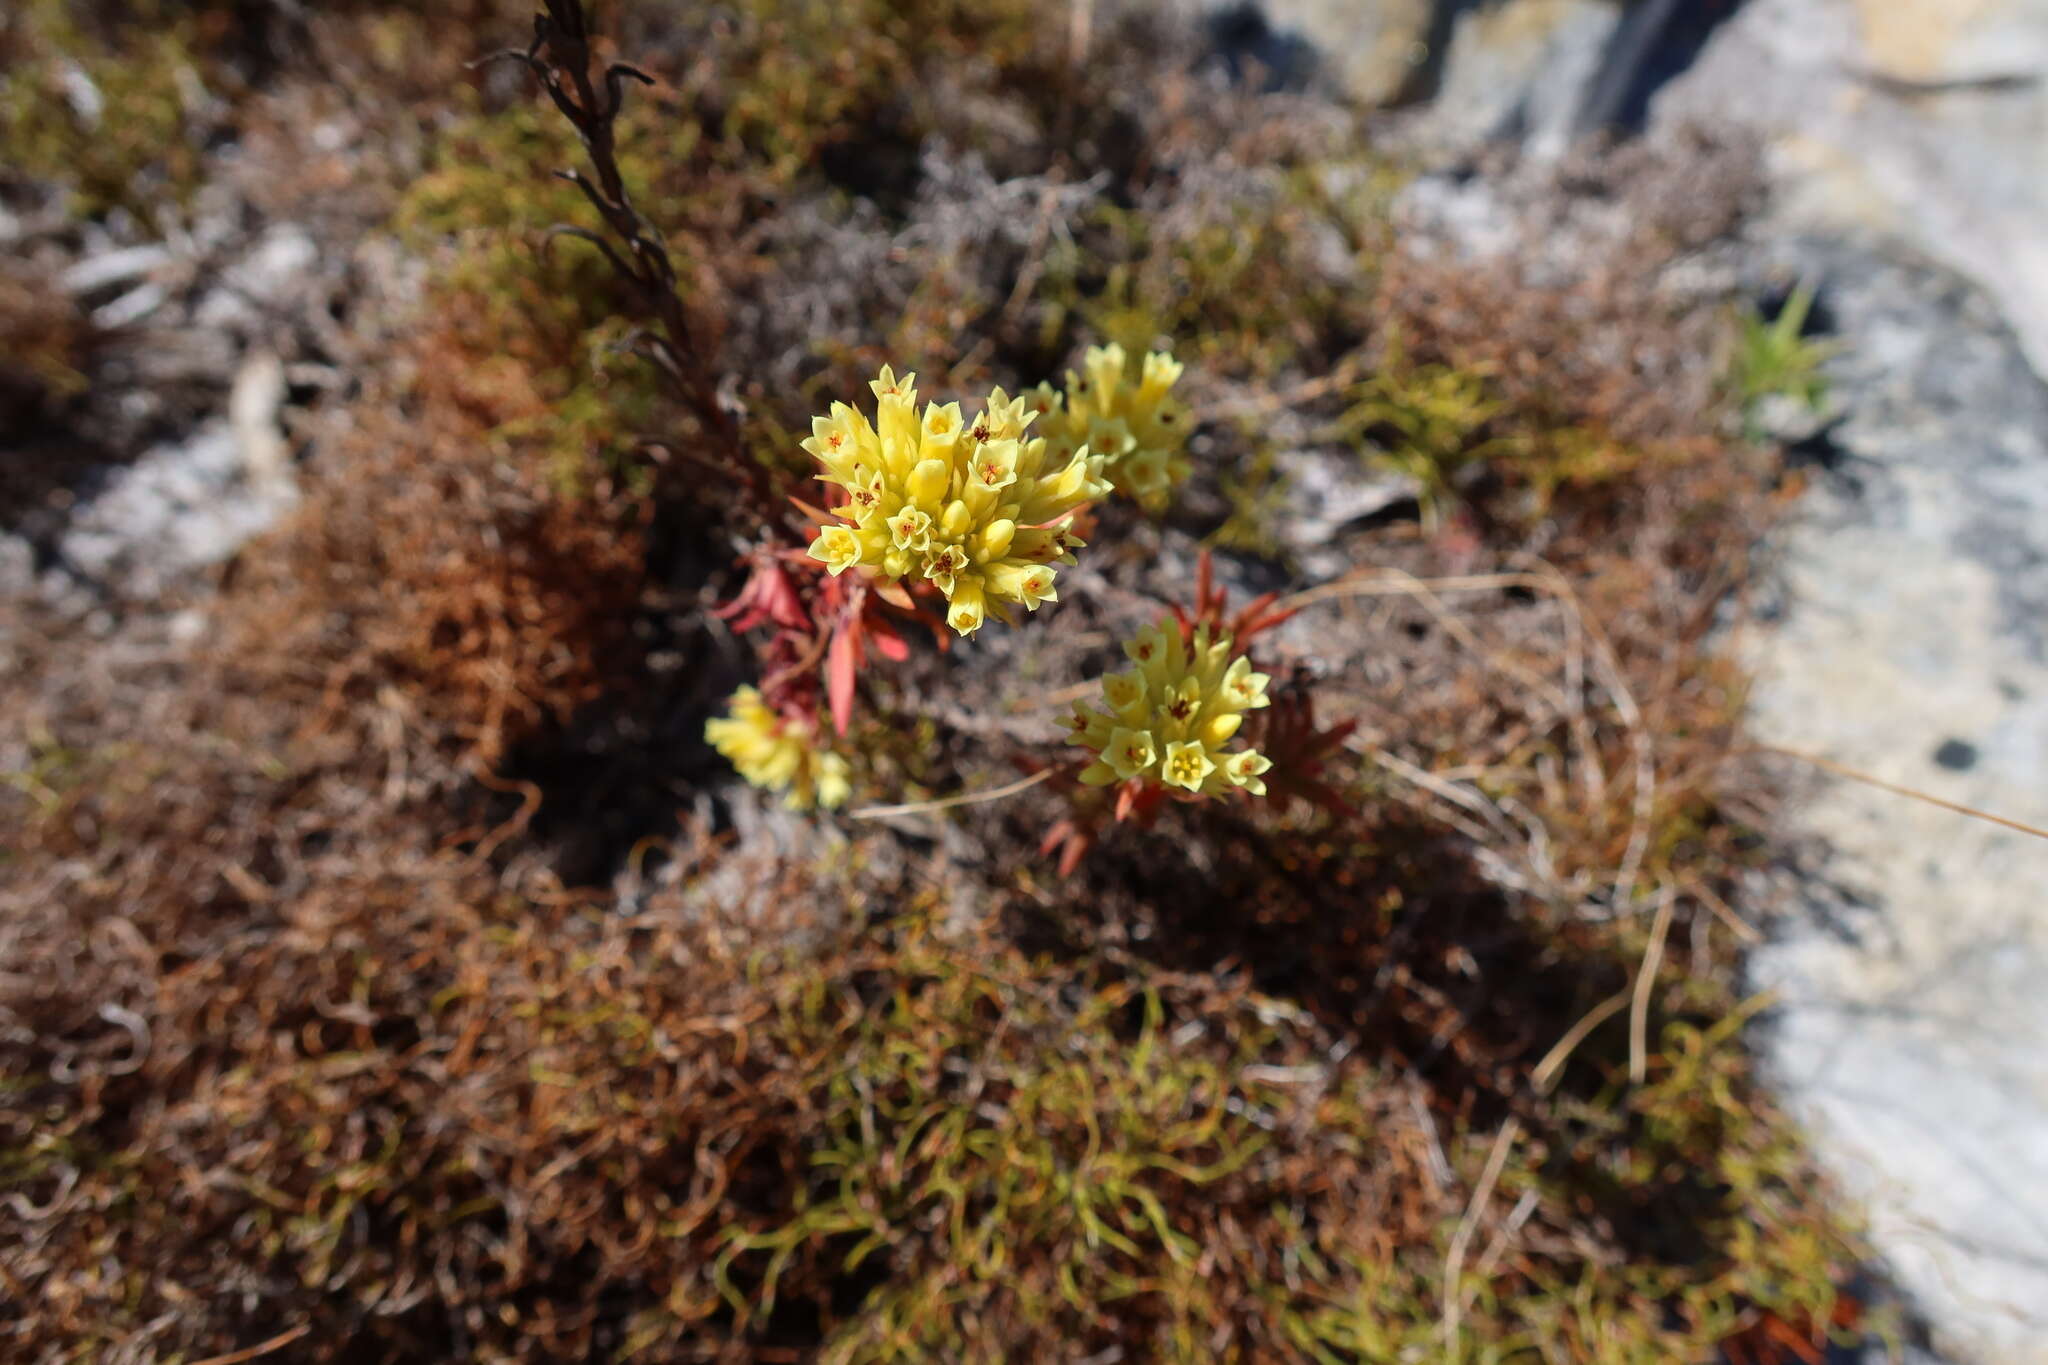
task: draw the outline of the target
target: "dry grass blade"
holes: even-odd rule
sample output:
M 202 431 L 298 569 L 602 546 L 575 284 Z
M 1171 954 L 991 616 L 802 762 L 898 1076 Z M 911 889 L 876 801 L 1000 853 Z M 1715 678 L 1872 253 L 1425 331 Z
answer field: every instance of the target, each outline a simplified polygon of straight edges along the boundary
M 1675 905 L 1675 894 L 1667 887 L 1660 898 L 1649 940 L 1633 986 L 1630 1026 L 1630 1077 L 1634 1084 L 1641 1085 L 1647 1077 L 1647 1024 L 1650 999 L 1661 963 Z
M 281 1349 L 308 1334 L 312 1328 L 303 1324 L 253 1346 L 242 1350 L 197 1361 L 192 1365 L 239 1365 Z
M 1443 1338 L 1445 1350 L 1456 1355 L 1462 1314 L 1466 1296 L 1462 1282 L 1464 1262 L 1480 1218 L 1504 1167 L 1509 1150 L 1520 1135 L 1520 1118 L 1510 1117 L 1502 1126 L 1492 1146 L 1485 1166 L 1451 1242 L 1445 1262 L 1443 1296 Z
M 1481 795 L 1428 772 L 1362 738 L 1354 737 L 1346 741 L 1347 748 L 1369 759 L 1449 804 L 1480 817 L 1486 824 L 1485 829 L 1452 817 L 1462 833 L 1483 843 L 1492 838 L 1515 840 L 1513 828 L 1498 807 Z
M 950 797 L 892 805 L 871 806 L 848 812 L 848 818 L 865 820 L 889 818 L 928 813 L 1001 800 L 1020 793 L 1050 779 L 1058 770 L 1048 768 L 998 788 L 957 794 Z
M 1538 1093 L 1547 1093 L 1555 1084 L 1571 1054 L 1590 1033 L 1629 1004 L 1634 993 L 1632 988 L 1618 992 L 1604 1000 L 1576 1022 L 1545 1055 L 1531 1073 L 1531 1082 Z
M 1767 753 L 1794 759 L 1843 778 L 1961 815 L 1989 823 L 2037 838 L 2048 839 L 2048 830 L 1963 804 L 1952 802 L 1917 789 L 1893 783 L 1821 756 L 1779 746 L 1755 745 L 1736 752 L 1741 753 Z
M 1308 590 L 1279 600 L 1276 609 L 1289 611 L 1312 602 L 1344 597 L 1395 593 L 1413 598 L 1449 634 L 1490 666 L 1550 701 L 1560 714 L 1573 710 L 1572 703 L 1555 683 L 1543 678 L 1484 644 L 1439 598 L 1431 582 L 1397 569 L 1375 569 L 1372 577 L 1361 582 L 1346 581 Z M 1532 585 L 1520 575 L 1488 575 L 1440 580 L 1458 591 Z

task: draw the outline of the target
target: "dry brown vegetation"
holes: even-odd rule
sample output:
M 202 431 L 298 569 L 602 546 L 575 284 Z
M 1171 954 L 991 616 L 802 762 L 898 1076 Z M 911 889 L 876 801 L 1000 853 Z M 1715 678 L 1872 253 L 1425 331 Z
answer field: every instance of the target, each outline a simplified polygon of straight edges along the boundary
M 1325 714 L 1362 722 L 1338 775 L 1359 815 L 1206 807 L 1109 838 L 1065 881 L 1033 849 L 1061 809 L 1052 792 L 901 820 L 800 823 L 766 811 L 703 748 L 701 722 L 738 678 L 742 654 L 708 610 L 737 586 L 737 481 L 678 476 L 635 437 L 688 445 L 701 429 L 615 348 L 626 299 L 588 251 L 539 236 L 580 202 L 542 177 L 575 148 L 519 80 L 452 61 L 522 37 L 521 7 L 480 3 L 429 24 L 401 7 L 347 6 L 245 50 L 199 5 L 191 60 L 233 66 L 237 126 L 279 164 L 260 211 L 317 221 L 339 251 L 390 226 L 429 267 L 424 297 L 352 300 L 347 389 L 307 414 L 302 510 L 181 600 L 108 603 L 115 629 L 23 599 L 1 606 L 0 774 L 0 1355 L 28 1360 L 706 1359 L 1685 1360 L 1768 1323 L 1798 1341 L 1829 1320 L 1857 1253 L 1750 1071 L 1734 991 L 1747 871 L 1770 861 L 1768 794 L 1737 764 L 1742 680 L 1711 637 L 1773 505 L 1769 456 L 1724 440 L 1713 306 L 1672 303 L 1656 282 L 1717 218 L 1657 212 L 1593 282 L 1404 251 L 1384 213 L 1393 173 L 1328 102 L 1229 87 L 1183 36 L 1103 23 L 1086 47 L 1024 5 L 797 3 L 630 13 L 616 46 L 663 79 L 620 125 L 627 174 L 669 243 L 752 450 L 790 469 L 788 433 L 887 359 L 966 385 L 1035 381 L 1094 338 L 1177 344 L 1204 413 L 1197 486 L 1163 526 L 1112 507 L 1053 621 L 869 679 L 859 747 L 870 793 L 892 800 L 986 784 L 1058 741 L 1051 698 L 1091 677 L 1126 632 L 1184 596 L 1203 537 L 1281 514 L 1240 492 L 1308 450 L 1390 438 L 1347 417 L 1390 355 L 1460 376 L 1438 458 L 1459 510 L 1437 536 L 1396 515 L 1335 533 L 1352 573 L 1311 585 L 1286 550 L 1223 561 L 1240 586 L 1297 592 L 1304 610 L 1271 645 Z M 0 295 L 0 329 L 33 328 L 40 404 L 89 335 L 27 287 Z M 355 108 L 363 161 L 344 184 L 291 141 L 308 108 Z M 197 649 L 167 624 L 184 600 L 207 613 Z

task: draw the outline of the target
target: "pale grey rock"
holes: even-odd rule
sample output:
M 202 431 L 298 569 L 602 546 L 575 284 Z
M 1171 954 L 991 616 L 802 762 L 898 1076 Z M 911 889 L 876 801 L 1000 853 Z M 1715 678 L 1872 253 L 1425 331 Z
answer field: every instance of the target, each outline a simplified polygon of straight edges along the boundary
M 1166 8 L 1208 20 L 1213 43 L 1235 62 L 1257 62 L 1291 85 L 1310 73 L 1367 109 L 1415 106 L 1412 114 L 1387 129 L 1392 139 L 1435 157 L 1466 154 L 1487 140 L 1510 135 L 1540 155 L 1555 156 L 1569 141 L 1624 10 L 1621 0 L 1503 0 L 1482 4 L 1464 0 L 1269 0 L 1258 6 L 1236 0 L 1162 0 Z
M 1751 719 L 1760 740 L 1814 753 L 1949 800 L 2048 825 L 2048 394 L 1989 298 L 1942 270 L 1807 241 L 1779 249 L 1784 273 L 1820 279 L 1824 304 L 1848 345 L 1829 368 L 1844 416 L 1808 449 L 1818 464 L 1814 487 L 1780 541 L 1775 585 L 1782 601 L 1741 643 L 1758 676 Z M 1805 911 L 1751 962 L 1756 982 L 1781 1000 L 1761 1038 L 1769 1067 L 1793 1111 L 1808 1124 L 1817 1159 L 1868 1214 L 1872 1241 L 1947 1353 L 1975 1365 L 2034 1365 L 2048 1340 L 2048 999 L 2048 845 L 1860 785 L 1825 780 L 1791 813 L 1793 829 L 1830 849 L 1825 867 L 1798 888 Z
M 1854 0 L 1853 9 L 1859 33 L 1873 66 L 1898 79 L 1917 81 L 1972 81 L 2038 74 L 2048 66 L 2048 6 L 2037 0 Z
M 1363 105 L 1380 108 L 1414 97 L 1424 82 L 1444 0 L 1081 0 L 1080 8 L 1115 5 L 1131 13 L 1163 12 L 1172 22 L 1204 37 L 1209 56 L 1240 79 L 1255 76 L 1266 86 L 1298 89 L 1312 82 L 1337 87 Z
M 1695 65 L 1656 96 L 1654 121 L 1745 128 L 1764 138 L 1778 215 L 1787 228 L 1900 240 L 1984 284 L 2000 301 L 2038 371 L 2048 373 L 2048 143 L 2048 0 L 1750 0 L 1714 38 Z
M 242 258 L 233 263 L 224 273 L 223 283 L 201 300 L 194 314 L 194 323 L 201 328 L 238 328 L 253 325 L 267 311 L 287 302 L 319 265 L 318 247 L 305 229 L 294 224 L 280 224 L 267 231 Z
M 34 593 L 60 613 L 79 618 L 118 599 L 133 607 L 194 584 L 194 572 L 221 561 L 280 518 L 298 500 L 292 450 L 282 419 L 294 380 L 281 352 L 296 352 L 322 318 L 307 304 L 333 283 L 338 262 L 324 260 L 315 238 L 301 224 L 276 223 L 255 234 L 240 229 L 238 213 L 201 212 L 192 231 L 139 243 L 98 225 L 85 227 L 69 265 L 53 273 L 58 284 L 92 307 L 94 320 L 113 333 L 99 349 L 94 402 L 72 433 L 37 438 L 49 449 L 15 452 L 11 432 L 0 432 L 0 455 L 23 459 L 67 458 L 77 466 L 38 505 L 6 509 L 8 539 L 0 557 L 0 594 Z
M 248 478 L 243 445 L 229 423 L 214 420 L 185 439 L 153 450 L 130 466 L 116 471 L 72 519 L 57 542 L 57 561 L 63 567 L 44 591 L 59 600 L 70 599 L 79 578 L 139 599 L 158 596 L 185 574 L 226 559 L 251 537 L 275 523 L 297 500 L 292 484 L 273 477 Z
M 84 294 L 144 277 L 172 263 L 177 257 L 162 243 L 145 243 L 87 256 L 62 272 L 58 278 L 59 288 L 73 294 Z
M 1409 92 L 1426 63 L 1440 5 L 1434 0 L 1380 0 L 1363 4 L 1356 0 L 1271 0 L 1265 9 L 1271 24 L 1284 32 L 1300 34 L 1324 54 L 1319 66 L 1335 77 L 1349 94 L 1370 106 L 1392 104 Z
M 1305 449 L 1287 453 L 1281 461 L 1288 475 L 1284 506 L 1275 521 L 1276 535 L 1309 580 L 1333 579 L 1355 566 L 1350 551 L 1339 542 L 1343 531 L 1416 497 L 1418 491 L 1412 480 L 1374 470 L 1357 452 Z
M 1571 142 L 1586 89 L 1599 71 L 1603 52 L 1621 17 L 1621 7 L 1612 0 L 1515 0 L 1501 5 L 1472 7 L 1457 15 L 1445 56 L 1439 88 L 1429 110 L 1418 118 L 1410 134 L 1435 155 L 1460 155 L 1494 138 L 1513 137 L 1539 158 L 1555 158 Z

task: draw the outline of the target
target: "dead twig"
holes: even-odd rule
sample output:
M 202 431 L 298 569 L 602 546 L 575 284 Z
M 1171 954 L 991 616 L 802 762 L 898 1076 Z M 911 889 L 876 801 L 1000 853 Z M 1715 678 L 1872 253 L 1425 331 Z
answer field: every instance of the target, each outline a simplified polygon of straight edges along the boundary
M 634 206 L 616 157 L 616 126 L 629 82 L 652 86 L 655 78 L 628 63 L 610 62 L 599 69 L 582 0 L 545 0 L 545 9 L 534 17 L 534 41 L 526 48 L 498 52 L 475 65 L 506 59 L 525 65 L 577 133 L 586 151 L 590 174 L 571 168 L 554 173 L 578 188 L 605 226 L 606 234 L 567 224 L 550 228 L 549 240 L 571 237 L 597 248 L 658 329 L 639 333 L 636 347 L 660 372 L 674 397 L 692 414 L 729 469 L 744 478 L 760 515 L 768 521 L 780 517 L 780 503 L 766 471 L 746 453 L 736 418 L 720 396 L 717 375 L 701 339 L 706 330 L 683 303 L 676 267 L 661 235 Z M 675 466 L 664 471 L 673 479 Z

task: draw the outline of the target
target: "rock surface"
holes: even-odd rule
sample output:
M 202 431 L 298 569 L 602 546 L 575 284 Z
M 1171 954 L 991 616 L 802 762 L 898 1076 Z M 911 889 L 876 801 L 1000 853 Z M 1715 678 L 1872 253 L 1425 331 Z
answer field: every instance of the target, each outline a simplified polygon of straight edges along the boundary
M 1437 156 L 1460 156 L 1488 139 L 1513 137 L 1540 157 L 1556 156 L 1570 143 L 1588 96 L 1597 84 L 1602 58 L 1621 21 L 1622 8 L 1611 0 L 1521 0 L 1505 6 L 1461 8 L 1445 36 L 1440 78 L 1430 106 L 1411 121 L 1410 138 Z
M 1306 38 L 1324 54 L 1322 65 L 1350 91 L 1368 103 L 1385 104 L 1399 100 L 1412 89 L 1426 65 L 1438 6 L 1433 0 L 1390 0 L 1364 6 L 1352 0 L 1272 0 L 1265 11 L 1274 28 Z
M 1655 104 L 1655 122 L 1746 128 L 1766 143 L 1776 234 L 1814 234 L 1779 251 L 1788 272 L 1817 280 L 1844 350 L 1830 368 L 1843 421 L 1809 449 L 1826 465 L 1782 547 L 1783 616 L 1749 643 L 1760 676 L 1753 719 L 1762 736 L 1964 804 L 2048 825 L 2048 388 L 2048 146 L 2048 4 L 2038 0 L 1752 0 Z M 2048 1002 L 2048 917 L 2040 897 L 2048 845 L 1853 783 L 1828 782 L 1797 813 L 1798 827 L 1832 849 L 1824 877 L 1802 890 L 1810 913 L 1753 962 L 1758 981 L 1783 997 L 1765 1043 L 1789 1101 L 1811 1123 L 1821 1161 L 1868 1210 L 1873 1241 L 1953 1358 L 1992 1365 L 2042 1361 L 2048 1334 Z M 1919 255 L 1971 277 L 1973 289 Z
M 2048 373 L 2048 174 L 2048 0 L 1749 0 L 1719 32 L 1690 71 L 1658 94 L 1654 118 L 1747 128 L 1765 139 L 1780 219 L 1790 228 L 1902 241 L 1984 284 L 1999 299 L 2037 371 Z
M 1810 240 L 1777 250 L 1786 269 L 1817 281 L 1846 346 L 1829 370 L 1844 418 L 1810 448 L 1823 464 L 1780 548 L 1780 609 L 1745 641 L 1758 678 L 1752 718 L 1760 740 L 1811 753 L 1959 802 L 2048 826 L 2048 410 L 2048 395 L 1988 297 L 1942 270 Z M 1869 1214 L 1871 1239 L 1949 1354 L 1982 1365 L 2038 1363 L 2048 1334 L 2048 993 L 2048 919 L 2041 896 L 2048 844 L 1851 782 L 1821 781 L 1795 809 L 1796 831 L 1825 841 L 1827 861 L 1798 891 L 1805 911 L 1751 962 L 1756 984 L 1782 1000 L 1761 1040 L 1786 1098 L 1810 1127 L 1820 1160 Z
M 311 361 L 335 329 L 324 304 L 344 287 L 351 265 L 296 223 L 255 224 L 222 185 L 208 185 L 194 230 L 177 240 L 116 244 L 96 230 L 49 225 L 24 254 L 104 330 L 93 365 L 96 402 L 88 409 L 54 411 L 20 430 L 0 428 L 0 469 L 20 470 L 15 497 L 0 507 L 0 599 L 32 595 L 67 615 L 78 615 L 118 599 L 147 604 L 195 581 L 195 572 L 229 558 L 245 541 L 275 524 L 297 501 L 294 441 L 287 428 L 309 394 L 345 384 L 340 370 Z
M 1484 141 L 1511 138 L 1539 157 L 1555 156 L 1574 136 L 1609 128 L 1634 129 L 1646 116 L 1668 125 L 1692 120 L 1761 137 L 1786 229 L 1869 234 L 1902 241 L 1994 289 L 2039 372 L 2048 369 L 2048 183 L 2048 0 L 1645 0 L 1630 6 L 1611 0 L 1270 0 L 1263 12 L 1275 34 L 1313 45 L 1313 69 L 1371 107 L 1423 102 L 1392 128 L 1397 139 L 1441 160 L 1468 154 Z M 1173 0 L 1178 8 L 1243 13 L 1244 6 Z
M 116 471 L 71 521 L 58 542 L 58 567 L 44 586 L 46 592 L 66 597 L 80 589 L 79 578 L 136 598 L 157 598 L 178 576 L 225 560 L 251 537 L 272 525 L 297 499 L 291 476 L 256 463 L 229 423 L 215 421 L 182 440 L 155 448 L 129 467 Z

